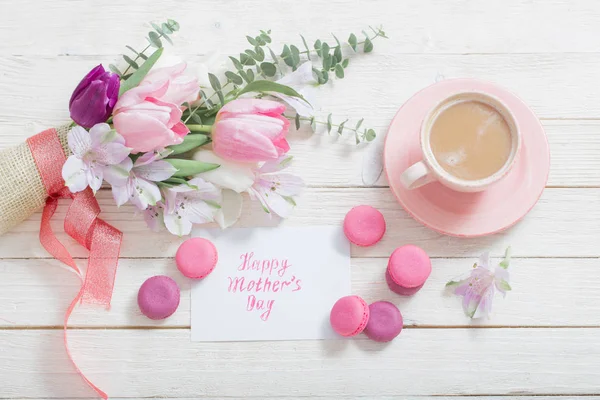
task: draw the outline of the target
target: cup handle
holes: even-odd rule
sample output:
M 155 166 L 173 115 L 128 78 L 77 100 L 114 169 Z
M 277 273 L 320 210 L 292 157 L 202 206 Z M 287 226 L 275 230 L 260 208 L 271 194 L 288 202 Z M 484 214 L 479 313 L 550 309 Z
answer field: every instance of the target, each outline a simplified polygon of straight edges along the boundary
M 430 170 L 427 166 L 423 161 L 420 161 L 407 168 L 401 176 L 400 180 L 404 187 L 410 190 L 418 188 L 432 182 L 436 180 Z

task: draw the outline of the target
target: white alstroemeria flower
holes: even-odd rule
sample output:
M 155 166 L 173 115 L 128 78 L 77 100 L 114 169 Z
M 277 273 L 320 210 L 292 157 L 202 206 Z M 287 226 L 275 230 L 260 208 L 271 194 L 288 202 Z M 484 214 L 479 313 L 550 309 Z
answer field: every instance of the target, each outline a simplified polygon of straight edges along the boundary
M 207 182 L 201 178 L 196 177 L 184 184 L 165 190 L 164 222 L 167 229 L 173 234 L 180 236 L 190 234 L 192 229 L 193 224 L 202 224 L 214 221 L 215 214 L 219 207 L 221 200 L 221 193 L 219 189 L 211 183 Z
M 312 63 L 309 60 L 297 68 L 298 69 L 284 76 L 276 82 L 293 88 L 303 96 L 307 101 L 302 100 L 302 99 L 274 92 L 268 92 L 269 95 L 279 98 L 295 109 L 300 116 L 307 117 L 312 117 L 314 114 L 314 110 L 312 105 L 314 105 L 314 98 L 313 94 L 316 83 L 312 71 Z
M 289 216 L 296 204 L 293 197 L 300 194 L 304 186 L 303 180 L 298 176 L 288 173 L 279 172 L 287 166 L 293 157 L 285 155 L 276 160 L 270 161 L 263 164 L 256 173 L 254 185 L 248 191 L 251 198 L 259 200 L 265 212 L 272 214 L 273 212 L 283 218 L 287 218 Z
M 112 191 L 113 197 L 118 206 L 124 205 L 127 201 L 131 201 L 139 210 L 145 210 L 149 206 L 155 206 L 162 198 L 161 193 L 158 187 L 154 182 L 159 182 L 169 178 L 178 170 L 169 163 L 160 159 L 164 156 L 160 153 L 150 152 L 142 155 L 134 162 L 128 157 L 121 163 L 110 171 L 105 177 L 106 181 L 112 185 Z
M 69 156 L 62 169 L 62 176 L 66 185 L 72 193 L 81 192 L 89 185 L 94 192 L 100 189 L 103 179 L 113 168 L 117 164 L 129 159 L 130 149 L 126 147 L 124 138 L 114 130 L 106 123 L 101 123 L 93 126 L 88 132 L 83 127 L 75 126 L 68 133 L 68 145 L 73 154 Z M 125 179 L 116 180 L 122 184 Z
M 198 175 L 198 176 L 222 189 L 222 197 L 221 208 L 215 213 L 215 220 L 222 229 L 232 226 L 238 220 L 242 213 L 243 199 L 241 193 L 246 192 L 254 184 L 256 164 L 239 163 L 223 159 L 210 150 L 198 150 L 193 156 L 193 160 L 209 163 L 215 163 L 221 166 L 218 168 Z

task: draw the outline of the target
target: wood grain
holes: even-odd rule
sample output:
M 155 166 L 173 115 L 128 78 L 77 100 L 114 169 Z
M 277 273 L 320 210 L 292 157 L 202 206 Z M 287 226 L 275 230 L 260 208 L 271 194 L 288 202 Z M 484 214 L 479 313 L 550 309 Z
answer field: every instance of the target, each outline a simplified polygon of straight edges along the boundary
M 124 397 L 245 397 L 278 398 L 286 396 L 309 397 L 313 395 L 332 398 L 351 395 L 361 397 L 382 398 L 399 395 L 460 395 L 587 394 L 600 392 L 600 370 L 593 368 L 600 356 L 600 330 L 594 328 L 574 329 L 405 329 L 393 343 L 381 344 L 365 339 L 330 341 L 202 343 L 190 341 L 188 330 L 76 330 L 69 333 L 72 349 L 81 368 L 93 381 L 109 393 Z M 62 347 L 62 332 L 55 330 L 0 330 L 0 376 L 2 380 L 2 397 L 65 397 L 91 396 L 89 390 L 75 375 Z
M 474 259 L 434 259 L 432 274 L 423 289 L 413 297 L 398 296 L 388 289 L 384 277 L 387 259 L 355 258 L 352 262 L 352 293 L 361 296 L 368 302 L 386 300 L 397 304 L 403 314 L 405 326 L 426 327 L 462 326 L 466 327 L 505 326 L 589 326 L 600 327 L 600 279 L 597 259 L 514 259 L 510 269 L 512 290 L 504 299 L 498 294 L 494 303 L 495 311 L 491 319 L 473 321 L 463 316 L 461 305 L 462 298 L 453 296 L 445 290 L 446 282 L 469 271 Z M 191 280 L 184 278 L 177 270 L 173 259 L 152 259 L 148 260 L 126 259 L 120 262 L 110 311 L 91 307 L 78 307 L 71 320 L 71 327 L 149 327 L 156 328 L 167 327 L 190 328 L 190 292 Z M 79 289 L 78 277 L 61 268 L 56 260 L 3 260 L 0 266 L 0 294 L 0 327 L 62 327 L 64 312 Z M 142 315 L 137 306 L 137 293 L 140 286 L 147 278 L 158 274 L 170 276 L 180 285 L 182 298 L 178 311 L 165 321 L 152 321 Z M 324 303 L 323 307 L 332 307 Z
M 242 227 L 287 225 L 294 226 L 317 225 L 341 225 L 344 217 L 350 208 L 359 204 L 368 204 L 380 209 L 386 219 L 388 228 L 385 236 L 379 244 L 368 248 L 352 246 L 353 257 L 388 257 L 397 246 L 410 243 L 423 247 L 432 257 L 476 257 L 487 250 L 500 257 L 506 247 L 512 244 L 515 257 L 600 257 L 600 249 L 597 245 L 597 229 L 600 218 L 600 189 L 546 189 L 539 202 L 529 215 L 514 227 L 500 234 L 481 238 L 469 239 L 453 238 L 439 234 L 413 220 L 401 207 L 387 188 L 310 188 L 297 200 L 298 206 L 288 220 L 281 221 L 264 213 L 257 202 L 245 201 L 243 215 L 237 225 Z M 150 232 L 141 216 L 135 216 L 134 206 L 128 205 L 116 208 L 110 192 L 102 190 L 97 194 L 102 210 L 101 217 L 125 233 L 121 256 L 126 258 L 173 257 L 182 239 L 168 234 Z M 2 237 L 0 244 L 0 258 L 49 258 L 48 254 L 41 246 L 38 238 L 40 214 L 38 213 Z M 52 225 L 59 238 L 69 245 L 73 255 L 86 258 L 88 252 L 63 233 L 62 222 L 69 202 L 61 201 Z

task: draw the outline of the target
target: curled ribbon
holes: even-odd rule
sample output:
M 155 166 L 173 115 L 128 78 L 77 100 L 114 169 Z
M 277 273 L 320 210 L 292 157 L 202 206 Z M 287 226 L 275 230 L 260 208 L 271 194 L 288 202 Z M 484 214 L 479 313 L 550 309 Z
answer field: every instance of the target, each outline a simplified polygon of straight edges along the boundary
M 122 232 L 98 218 L 100 207 L 90 188 L 82 192 L 73 194 L 64 185 L 61 171 L 66 158 L 55 129 L 49 129 L 28 139 L 27 143 L 31 152 L 48 196 L 42 215 L 40 231 L 40 241 L 44 248 L 55 258 L 70 267 L 79 277 L 82 282 L 80 290 L 67 309 L 64 320 L 64 341 L 67 354 L 77 372 L 90 387 L 103 399 L 108 399 L 107 394 L 94 385 L 80 370 L 73 359 L 68 346 L 67 331 L 68 321 L 77 303 L 102 305 L 108 309 L 110 306 L 122 237 Z M 56 237 L 50 225 L 50 221 L 61 198 L 73 200 L 67 212 L 64 222 L 65 232 L 90 251 L 85 279 L 68 251 Z

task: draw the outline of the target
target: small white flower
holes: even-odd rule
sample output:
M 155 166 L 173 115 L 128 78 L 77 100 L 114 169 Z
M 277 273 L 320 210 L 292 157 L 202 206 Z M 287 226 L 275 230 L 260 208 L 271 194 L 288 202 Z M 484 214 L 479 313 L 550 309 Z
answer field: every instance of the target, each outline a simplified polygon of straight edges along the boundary
M 169 163 L 160 159 L 164 156 L 159 153 L 149 152 L 141 156 L 133 163 L 131 159 L 127 158 L 121 163 L 110 170 L 105 176 L 106 181 L 112 185 L 112 191 L 113 197 L 118 206 L 124 205 L 127 201 L 131 201 L 139 210 L 144 210 L 151 206 L 156 205 L 162 198 L 161 193 L 158 187 L 154 182 L 159 182 L 169 178 L 178 170 Z
M 214 221 L 215 213 L 219 209 L 221 200 L 221 192 L 217 187 L 201 178 L 196 177 L 192 179 L 187 183 L 165 190 L 164 222 L 167 229 L 173 234 L 180 236 L 190 234 L 192 229 L 193 224 L 202 224 Z
M 288 173 L 279 172 L 287 166 L 293 157 L 283 156 L 278 159 L 264 163 L 256 173 L 254 185 L 248 191 L 252 199 L 258 199 L 266 213 L 274 213 L 283 218 L 287 218 L 289 216 L 296 204 L 294 197 L 300 194 L 304 186 L 303 180 L 298 176 Z
M 155 232 L 159 232 L 164 226 L 164 206 L 161 202 L 157 202 L 156 206 L 149 206 L 143 212 L 144 219 L 147 225 L 151 230 Z
M 62 176 L 65 181 L 65 185 L 74 193 L 84 191 L 89 185 L 94 192 L 100 189 L 103 180 L 106 174 L 110 174 L 116 164 L 129 160 L 130 149 L 126 147 L 124 138 L 114 130 L 106 123 L 101 123 L 93 126 L 89 132 L 79 126 L 72 128 L 68 134 L 68 145 L 73 154 L 66 161 L 62 169 Z

